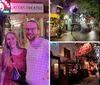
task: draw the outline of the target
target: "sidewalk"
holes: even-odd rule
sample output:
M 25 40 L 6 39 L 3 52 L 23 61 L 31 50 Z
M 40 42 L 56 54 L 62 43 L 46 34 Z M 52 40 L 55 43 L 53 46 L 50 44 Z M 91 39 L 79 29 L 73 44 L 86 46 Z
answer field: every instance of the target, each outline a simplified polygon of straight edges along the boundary
M 100 39 L 100 33 L 96 31 L 92 30 L 91 32 L 86 33 L 82 33 L 78 31 L 74 32 L 72 32 L 72 35 L 70 31 L 66 31 L 68 32 L 62 34 L 60 40 L 61 41 L 99 41 Z
M 84 79 L 78 84 L 73 84 L 76 85 L 100 85 L 99 80 L 99 78 L 91 76 L 92 77 L 88 77 Z

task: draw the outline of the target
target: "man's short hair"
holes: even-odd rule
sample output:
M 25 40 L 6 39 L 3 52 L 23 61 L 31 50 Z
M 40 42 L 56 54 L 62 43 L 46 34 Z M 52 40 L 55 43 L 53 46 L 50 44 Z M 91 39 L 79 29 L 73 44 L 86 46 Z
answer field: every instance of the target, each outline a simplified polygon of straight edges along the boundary
M 40 27 L 38 21 L 34 20 L 30 20 L 28 21 L 27 22 L 27 23 L 31 22 L 36 23 L 38 28 L 37 27 L 38 31 Z

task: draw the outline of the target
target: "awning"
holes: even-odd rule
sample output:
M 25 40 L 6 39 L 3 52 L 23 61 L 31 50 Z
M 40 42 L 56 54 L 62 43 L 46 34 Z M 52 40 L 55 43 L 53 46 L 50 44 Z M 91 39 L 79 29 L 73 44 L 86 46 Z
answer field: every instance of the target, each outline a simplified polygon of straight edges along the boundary
M 50 13 L 50 18 L 55 18 L 59 19 L 61 17 L 57 14 Z
M 70 58 L 63 58 L 60 60 L 61 64 L 75 64 L 76 62 Z

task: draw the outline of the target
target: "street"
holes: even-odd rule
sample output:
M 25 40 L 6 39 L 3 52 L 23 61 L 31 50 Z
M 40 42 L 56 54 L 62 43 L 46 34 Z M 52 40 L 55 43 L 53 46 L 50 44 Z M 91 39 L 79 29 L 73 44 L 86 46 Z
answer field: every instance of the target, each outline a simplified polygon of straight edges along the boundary
M 76 85 L 100 85 L 99 82 L 99 78 L 98 78 L 94 76 L 90 76 L 92 77 L 88 77 L 84 79 L 78 84 L 73 84 Z
M 100 32 L 94 31 L 96 30 L 91 30 L 91 32 L 83 33 L 79 31 L 76 31 L 72 32 L 72 35 L 70 31 L 66 31 L 68 32 L 62 34 L 58 40 L 59 41 L 100 41 Z M 52 40 L 51 39 L 51 41 L 52 41 Z

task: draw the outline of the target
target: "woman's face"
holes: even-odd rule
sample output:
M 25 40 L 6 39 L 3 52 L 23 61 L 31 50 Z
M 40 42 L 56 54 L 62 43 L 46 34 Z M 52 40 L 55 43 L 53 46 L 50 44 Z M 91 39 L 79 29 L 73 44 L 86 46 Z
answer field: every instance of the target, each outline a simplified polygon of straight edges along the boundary
M 7 34 L 6 38 L 6 42 L 9 47 L 11 48 L 15 48 L 16 46 L 16 42 L 17 42 L 16 38 L 14 34 Z

